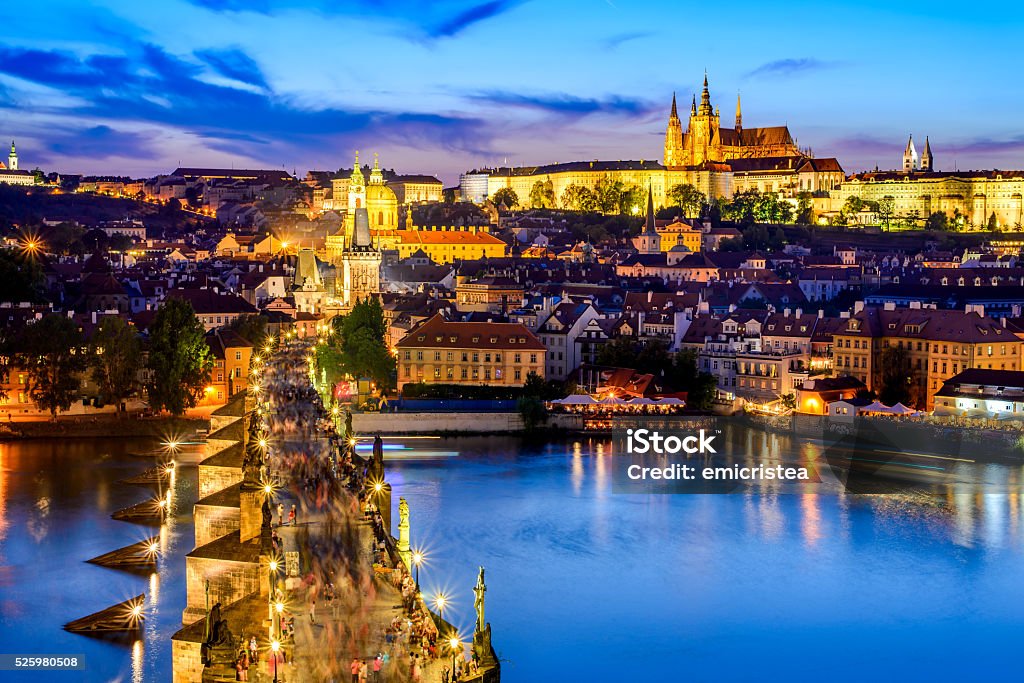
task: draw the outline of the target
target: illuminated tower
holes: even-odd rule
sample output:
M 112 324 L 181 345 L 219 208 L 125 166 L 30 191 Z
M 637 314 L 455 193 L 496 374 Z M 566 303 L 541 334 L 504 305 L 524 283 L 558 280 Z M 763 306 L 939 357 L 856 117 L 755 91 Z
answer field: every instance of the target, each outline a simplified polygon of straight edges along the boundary
M 735 121 L 735 129 L 737 132 L 737 134 L 741 134 L 742 130 L 742 122 L 741 105 L 740 96 L 738 92 L 737 99 Z
M 680 119 L 677 112 L 676 96 L 674 92 L 673 94 L 671 109 L 665 136 L 664 159 L 664 165 L 667 167 L 678 167 L 683 166 L 688 162 L 684 159 L 683 140 L 683 133 Z
M 920 167 L 922 171 L 929 172 L 933 171 L 933 156 L 930 147 L 930 142 L 928 136 L 926 136 L 926 144 L 920 159 Z
M 342 296 L 345 307 L 351 307 L 358 301 L 378 293 L 380 289 L 380 271 L 383 253 L 372 244 L 368 213 L 365 206 L 354 210 L 354 228 L 352 240 L 342 255 Z
M 8 159 L 8 170 L 18 170 L 18 159 L 16 151 L 15 143 L 12 139 L 11 150 Z
M 661 240 L 660 235 L 656 232 L 652 189 L 649 187 L 647 211 L 644 230 L 640 235 L 632 240 L 634 246 L 640 254 L 656 254 L 660 252 Z
M 918 169 L 918 155 L 911 135 L 908 140 L 907 146 L 903 156 L 903 170 L 909 172 L 914 171 Z
M 711 105 L 707 75 L 705 74 L 700 104 L 698 109 L 695 99 L 691 109 L 691 113 L 688 129 L 688 139 L 690 150 L 690 164 L 698 165 L 708 160 L 721 160 L 712 147 L 713 142 L 718 139 L 719 123 L 719 118 Z
M 355 225 L 355 211 L 366 206 L 366 188 L 364 178 L 360 167 L 358 150 L 356 151 L 353 171 L 350 177 L 348 188 L 347 210 L 345 217 L 345 229 L 346 243 L 351 244 Z

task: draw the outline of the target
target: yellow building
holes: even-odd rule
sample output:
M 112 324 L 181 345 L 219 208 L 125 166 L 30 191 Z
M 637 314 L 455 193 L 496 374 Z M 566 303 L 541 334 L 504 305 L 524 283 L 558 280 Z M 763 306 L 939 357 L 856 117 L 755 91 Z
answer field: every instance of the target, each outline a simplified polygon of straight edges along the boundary
M 374 164 L 366 183 L 359 163 L 358 151 L 352 173 L 344 183 L 334 182 L 332 191 L 334 210 L 339 210 L 338 201 L 341 196 L 347 197 L 344 209 L 344 225 L 336 234 L 326 236 L 326 257 L 333 262 L 338 260 L 347 246 L 351 245 L 354 232 L 356 209 L 366 209 L 371 233 L 388 234 L 398 229 L 398 201 L 394 191 L 385 184 L 377 155 L 374 155 Z
M 666 253 L 678 245 L 682 245 L 692 252 L 697 252 L 701 250 L 703 233 L 687 224 L 677 221 L 655 230 L 661 238 L 660 251 Z
M 810 153 L 799 149 L 787 126 L 744 128 L 738 100 L 735 128 L 722 128 L 718 111 L 712 108 L 706 77 L 700 107 L 694 99 L 686 129 L 679 118 L 674 95 L 665 136 L 663 163 L 648 160 L 572 162 L 538 166 L 473 170 L 460 176 L 460 192 L 464 199 L 480 202 L 504 188 L 513 189 L 522 205 L 528 205 L 531 191 L 537 183 L 552 185 L 555 207 L 570 208 L 564 200 L 566 188 L 576 185 L 593 191 L 601 180 L 618 181 L 625 187 L 650 188 L 656 207 L 667 206 L 666 194 L 674 185 L 691 184 L 708 198 L 731 198 L 735 192 L 753 188 L 768 192 L 778 192 L 791 196 L 802 190 L 814 192 L 831 190 L 843 181 L 844 174 L 836 159 L 814 159 Z
M 531 372 L 543 378 L 545 370 L 546 349 L 537 337 L 524 325 L 516 323 L 454 322 L 446 320 L 438 313 L 413 329 L 396 344 L 398 367 L 398 387 L 400 391 L 405 384 L 418 382 L 448 384 L 504 386 L 511 387 L 522 386 Z
M 399 230 L 397 247 L 400 259 L 405 259 L 422 249 L 435 263 L 450 263 L 455 261 L 474 260 L 485 258 L 497 258 L 505 256 L 507 245 L 501 240 L 485 232 Z
M 850 197 L 857 197 L 864 201 L 878 202 L 889 197 L 893 200 L 895 216 L 923 220 L 935 212 L 943 212 L 951 218 L 958 213 L 969 223 L 976 226 L 986 225 L 994 213 L 998 228 L 1019 228 L 1024 222 L 1024 171 L 901 171 L 856 173 L 830 193 L 832 210 L 839 211 Z
M 882 385 L 883 353 L 890 347 L 905 349 L 915 381 L 910 394 L 918 396 L 918 409 L 933 410 L 935 394 L 946 380 L 964 370 L 972 368 L 1003 370 L 1020 370 L 1022 340 L 995 320 L 974 312 L 913 308 L 867 307 L 852 315 L 846 325 L 833 334 L 833 367 L 836 375 L 849 375 L 865 383 L 870 390 L 878 392 Z

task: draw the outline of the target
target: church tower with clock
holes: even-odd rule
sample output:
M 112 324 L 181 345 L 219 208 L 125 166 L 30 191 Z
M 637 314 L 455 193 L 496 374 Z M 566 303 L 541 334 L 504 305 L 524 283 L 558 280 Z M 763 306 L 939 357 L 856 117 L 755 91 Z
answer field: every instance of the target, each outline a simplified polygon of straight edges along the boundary
M 351 308 L 359 300 L 378 294 L 380 290 L 380 272 L 382 261 L 382 252 L 373 245 L 370 229 L 368 210 L 364 207 L 354 209 L 354 221 L 352 241 L 344 250 L 341 257 L 342 275 L 342 299 L 344 308 Z

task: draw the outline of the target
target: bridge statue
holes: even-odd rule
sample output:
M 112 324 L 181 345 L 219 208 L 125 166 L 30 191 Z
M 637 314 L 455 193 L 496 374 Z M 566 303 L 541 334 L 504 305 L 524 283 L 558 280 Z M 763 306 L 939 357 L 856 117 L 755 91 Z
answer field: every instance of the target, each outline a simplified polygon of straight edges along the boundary
M 485 574 L 484 567 L 480 566 L 477 582 L 473 589 L 474 595 L 474 606 L 476 613 L 476 621 L 472 647 L 474 656 L 481 668 L 495 669 L 499 666 L 491 642 L 491 628 L 485 618 L 485 594 L 487 589 L 484 578 Z
M 487 589 L 484 580 L 484 567 L 480 566 L 479 571 L 478 580 L 473 590 L 474 594 L 474 606 L 476 613 L 476 621 L 475 632 L 482 632 L 486 626 L 485 615 L 485 593 Z
M 399 533 L 399 537 L 397 545 L 397 549 L 407 569 L 412 570 L 412 556 L 410 544 L 409 506 L 405 498 L 400 496 L 399 507 L 399 521 L 398 525 Z

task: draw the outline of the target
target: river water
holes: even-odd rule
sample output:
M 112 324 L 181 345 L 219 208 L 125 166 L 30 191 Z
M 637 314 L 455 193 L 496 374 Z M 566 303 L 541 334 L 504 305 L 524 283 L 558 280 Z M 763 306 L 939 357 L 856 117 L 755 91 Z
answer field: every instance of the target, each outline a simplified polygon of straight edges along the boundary
M 612 457 L 604 439 L 532 444 L 510 437 L 409 440 L 404 450 L 388 450 L 387 468 L 395 493 L 409 500 L 413 544 L 428 554 L 420 579 L 427 596 L 443 590 L 452 600 L 444 616 L 471 634 L 474 616 L 472 587 L 480 564 L 486 566 L 487 612 L 506 683 L 572 680 L 602 681 L 903 680 L 953 681 L 1018 678 L 1017 636 L 1024 623 L 1024 530 L 1018 482 L 1024 478 L 1021 465 L 960 463 L 956 489 L 885 496 L 855 496 L 836 491 L 817 494 L 623 495 L 611 490 Z M 83 560 L 146 537 L 148 528 L 109 519 L 110 512 L 149 497 L 148 489 L 117 483 L 152 464 L 128 454 L 147 445 L 101 441 L 37 441 L 0 445 L 0 652 L 77 653 L 87 657 L 88 674 L 0 675 L 0 680 L 170 681 L 170 636 L 179 626 L 184 602 L 184 558 L 194 542 L 188 518 L 196 489 L 195 467 L 180 467 L 174 485 L 175 517 L 163 531 L 164 561 L 155 579 L 86 564 Z M 142 645 L 120 645 L 62 632 L 61 624 L 144 591 L 151 597 Z M 779 437 L 773 446 L 796 457 L 807 457 L 808 445 Z M 977 481 L 1004 484 L 986 490 Z

